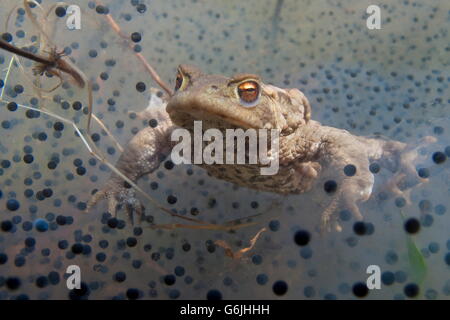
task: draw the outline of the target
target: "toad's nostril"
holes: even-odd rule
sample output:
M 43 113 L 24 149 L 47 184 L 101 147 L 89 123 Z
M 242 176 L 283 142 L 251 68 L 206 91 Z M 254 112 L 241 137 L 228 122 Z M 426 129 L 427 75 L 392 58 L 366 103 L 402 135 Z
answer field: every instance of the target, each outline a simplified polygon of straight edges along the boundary
M 217 86 L 213 85 L 210 87 L 215 90 L 219 89 L 218 88 Z

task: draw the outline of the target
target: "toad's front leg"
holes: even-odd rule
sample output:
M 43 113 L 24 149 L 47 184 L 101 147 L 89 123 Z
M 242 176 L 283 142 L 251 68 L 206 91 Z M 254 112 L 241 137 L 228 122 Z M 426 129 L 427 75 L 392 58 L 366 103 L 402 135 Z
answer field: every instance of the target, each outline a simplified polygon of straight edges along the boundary
M 359 204 L 365 202 L 371 197 L 375 181 L 373 173 L 370 170 L 370 157 L 371 153 L 382 154 L 382 145 L 374 140 L 370 140 L 352 135 L 349 132 L 329 127 L 323 127 L 324 134 L 323 139 L 323 147 L 320 160 L 324 167 L 328 168 L 329 179 L 324 182 L 324 190 L 331 196 L 331 200 L 327 205 L 321 216 L 321 231 L 330 230 L 333 224 L 336 231 L 341 231 L 342 229 L 339 223 L 337 214 L 338 210 L 349 210 L 357 221 L 364 220 L 359 208 Z
M 368 170 L 369 165 L 368 161 L 352 161 L 345 165 L 341 162 L 334 164 L 334 169 L 343 171 L 344 175 L 339 173 L 336 180 L 329 180 L 324 183 L 324 187 L 325 191 L 330 193 L 332 197 L 331 200 L 321 215 L 321 231 L 330 230 L 333 224 L 336 231 L 341 231 L 342 229 L 338 221 L 337 210 L 346 210 L 350 212 L 357 221 L 363 220 L 363 216 L 360 211 L 359 204 L 368 200 L 372 193 L 374 182 L 374 175 Z M 350 176 L 346 176 L 345 172 L 352 172 Z
M 281 158 L 285 161 L 296 159 L 289 165 L 296 168 L 296 173 L 298 177 L 298 189 L 299 193 L 308 191 L 320 182 L 323 189 L 328 196 L 324 210 L 321 215 L 321 231 L 330 230 L 333 224 L 337 231 L 341 230 L 336 214 L 339 209 L 348 209 L 358 221 L 362 219 L 358 204 L 369 199 L 374 183 L 374 178 L 369 169 L 369 151 L 382 146 L 369 144 L 365 139 L 352 135 L 347 131 L 331 127 L 323 126 L 318 122 L 310 120 L 307 124 L 298 128 L 296 132 L 284 140 L 284 145 L 280 148 Z
M 162 107 L 152 115 L 154 115 L 152 122 L 154 125 L 143 129 L 136 134 L 128 144 L 119 159 L 116 165 L 117 169 L 132 181 L 136 182 L 139 178 L 156 170 L 164 159 L 170 152 L 172 144 L 170 140 L 170 135 L 174 127 L 168 115 Z M 133 211 L 142 218 L 144 208 L 138 199 L 136 198 L 135 191 L 128 183 L 114 172 L 103 188 L 92 196 L 87 206 L 87 211 L 98 202 L 104 199 L 108 199 L 108 211 L 115 216 L 118 208 L 124 206 L 131 221 L 133 221 Z
M 370 171 L 371 163 L 378 163 L 380 167 L 385 169 L 393 175 L 382 185 L 381 189 L 393 194 L 404 197 L 409 203 L 409 192 L 412 187 L 426 181 L 426 179 L 421 179 L 418 175 L 414 164 L 420 159 L 418 149 L 422 146 L 436 142 L 436 138 L 428 136 L 422 139 L 418 144 L 410 145 L 393 140 L 376 139 L 354 136 L 345 131 L 329 128 L 328 143 L 325 144 L 325 157 L 329 166 L 337 176 L 337 185 L 334 197 L 322 216 L 322 228 L 329 228 L 334 212 L 338 207 L 350 211 L 357 220 L 364 219 L 359 209 L 359 204 L 368 200 L 373 194 L 373 189 L 375 181 L 374 174 Z M 341 229 L 335 218 L 336 230 Z

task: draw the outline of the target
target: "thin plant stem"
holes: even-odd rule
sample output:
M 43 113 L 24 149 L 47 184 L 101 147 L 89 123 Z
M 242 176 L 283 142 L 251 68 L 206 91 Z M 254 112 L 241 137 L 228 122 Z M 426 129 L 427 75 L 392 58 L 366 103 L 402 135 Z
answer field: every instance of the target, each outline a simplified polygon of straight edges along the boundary
M 135 55 L 143 65 L 144 67 L 149 73 L 153 79 L 170 97 L 173 93 L 168 84 L 164 82 L 154 68 L 149 64 L 141 53 L 134 52 Z M 129 39 L 122 31 L 120 27 L 112 17 L 110 14 L 106 14 L 106 19 L 112 28 L 119 36 L 125 40 L 129 48 L 133 51 L 133 46 Z M 101 2 L 96 1 L 98 5 Z
M 3 95 L 6 88 L 6 84 L 8 80 L 12 66 L 14 60 L 14 56 L 12 56 L 10 60 L 10 61 L 4 81 L 4 85 L 1 92 L 0 97 L 0 101 L 3 97 Z

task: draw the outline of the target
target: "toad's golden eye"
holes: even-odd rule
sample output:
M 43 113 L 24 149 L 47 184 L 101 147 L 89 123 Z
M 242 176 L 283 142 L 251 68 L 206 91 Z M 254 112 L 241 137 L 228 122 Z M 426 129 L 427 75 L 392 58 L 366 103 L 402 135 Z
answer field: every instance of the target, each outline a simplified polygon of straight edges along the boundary
M 175 87 L 175 91 L 179 90 L 182 86 L 184 78 L 182 74 L 179 71 L 176 78 Z
M 241 82 L 243 83 L 239 84 L 237 88 L 237 92 L 242 103 L 246 106 L 254 106 L 256 103 L 259 97 L 259 93 L 260 89 L 259 85 L 256 81 L 248 80 L 250 81 Z

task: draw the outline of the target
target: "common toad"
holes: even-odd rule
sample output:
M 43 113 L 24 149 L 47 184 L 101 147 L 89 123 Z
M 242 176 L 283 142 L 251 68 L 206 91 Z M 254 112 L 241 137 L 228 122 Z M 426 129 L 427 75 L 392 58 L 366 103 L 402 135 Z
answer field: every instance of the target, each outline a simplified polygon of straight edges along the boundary
M 221 130 L 240 128 L 245 129 L 279 129 L 279 171 L 274 175 L 260 175 L 260 164 L 200 164 L 212 176 L 249 188 L 282 194 L 299 194 L 311 190 L 317 181 L 321 181 L 324 171 L 332 172 L 334 176 L 324 188 L 333 195 L 321 216 L 321 226 L 328 229 L 333 221 L 336 230 L 341 229 L 334 213 L 339 208 L 350 210 L 358 221 L 363 219 L 357 204 L 368 200 L 373 193 L 374 176 L 369 167 L 374 161 L 393 172 L 392 177 L 384 186 L 397 195 L 404 195 L 404 190 L 425 180 L 418 177 L 413 162 L 417 155 L 417 145 L 411 146 L 401 142 L 378 138 L 356 136 L 345 130 L 322 125 L 311 119 L 311 107 L 305 95 L 299 89 L 283 89 L 263 83 L 257 75 L 239 74 L 230 78 L 218 75 L 209 75 L 192 66 L 182 65 L 178 68 L 175 92 L 167 103 L 146 113 L 156 126 L 144 128 L 134 136 L 117 162 L 116 167 L 134 182 L 143 176 L 156 170 L 165 157 L 169 155 L 174 145 L 170 135 L 174 129 L 182 127 L 192 132 L 194 121 L 202 121 L 203 130 L 214 128 Z M 88 203 L 89 208 L 102 199 L 107 198 L 110 212 L 115 214 L 118 206 L 125 205 L 129 214 L 134 211 L 140 215 L 144 208 L 135 195 L 135 190 L 114 172 L 105 187 L 94 195 Z M 433 138 L 427 136 L 423 142 L 433 142 Z

